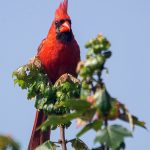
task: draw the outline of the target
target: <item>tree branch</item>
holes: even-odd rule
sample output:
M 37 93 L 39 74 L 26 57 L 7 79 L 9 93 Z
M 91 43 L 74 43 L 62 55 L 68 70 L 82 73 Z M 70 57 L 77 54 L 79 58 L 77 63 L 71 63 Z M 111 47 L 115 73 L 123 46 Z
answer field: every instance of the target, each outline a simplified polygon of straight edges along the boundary
M 61 142 L 62 150 L 67 150 L 65 136 L 65 129 L 63 125 L 61 125 L 60 128 L 60 136 Z

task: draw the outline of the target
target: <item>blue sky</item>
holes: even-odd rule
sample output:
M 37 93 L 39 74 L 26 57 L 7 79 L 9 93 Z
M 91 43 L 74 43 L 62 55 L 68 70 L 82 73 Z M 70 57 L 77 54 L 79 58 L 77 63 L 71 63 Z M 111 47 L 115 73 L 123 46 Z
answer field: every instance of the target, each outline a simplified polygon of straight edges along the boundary
M 147 127 L 150 128 L 150 87 L 149 89 L 150 81 L 150 71 L 149 67 L 150 63 L 150 8 L 150 0 L 110 0 L 112 1 L 104 0 L 96 0 L 92 1 L 82 0 L 69 0 L 69 13 L 72 19 L 73 26 L 72 27 L 76 38 L 80 46 L 81 50 L 82 59 L 84 59 L 86 51 L 84 47 L 85 42 L 94 37 L 99 33 L 101 33 L 109 39 L 112 45 L 111 48 L 113 55 L 106 65 L 109 69 L 109 75 L 104 74 L 106 85 L 109 91 L 112 96 L 118 98 L 121 102 L 126 104 L 131 112 L 147 123 Z M 26 150 L 32 128 L 35 113 L 34 102 L 26 100 L 26 91 L 22 91 L 18 86 L 14 87 L 13 80 L 11 75 L 13 71 L 20 66 L 27 63 L 30 58 L 36 54 L 36 50 L 42 39 L 46 36 L 54 16 L 55 9 L 57 8 L 61 0 L 46 0 L 42 1 L 30 0 L 23 0 L 25 1 L 15 0 L 12 1 L 6 0 L 4 1 L 0 1 L 0 39 L 1 43 L 0 54 L 1 59 L 0 60 L 0 133 L 12 135 L 22 146 L 21 150 Z M 150 146 L 150 133 L 138 127 L 134 131 L 134 137 L 126 140 L 127 144 L 127 150 L 133 150 L 148 149 Z M 93 138 L 95 134 L 92 131 L 82 138 L 91 146 Z M 76 131 L 74 124 L 70 130 L 66 132 L 68 136 L 73 137 Z M 59 134 L 53 132 L 52 136 L 55 137 Z M 129 125 L 122 123 L 127 127 Z

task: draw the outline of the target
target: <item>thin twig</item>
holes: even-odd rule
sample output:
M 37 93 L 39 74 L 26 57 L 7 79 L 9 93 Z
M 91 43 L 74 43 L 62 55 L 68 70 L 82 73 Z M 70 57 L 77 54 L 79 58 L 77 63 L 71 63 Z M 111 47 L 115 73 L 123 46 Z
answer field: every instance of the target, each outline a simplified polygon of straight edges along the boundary
M 108 121 L 109 120 L 105 119 L 104 124 L 105 128 L 106 127 L 108 126 Z M 105 145 L 104 148 L 104 150 L 109 150 L 109 147 Z
M 67 150 L 65 136 L 65 129 L 63 125 L 61 125 L 60 128 L 60 136 L 61 142 L 62 150 Z

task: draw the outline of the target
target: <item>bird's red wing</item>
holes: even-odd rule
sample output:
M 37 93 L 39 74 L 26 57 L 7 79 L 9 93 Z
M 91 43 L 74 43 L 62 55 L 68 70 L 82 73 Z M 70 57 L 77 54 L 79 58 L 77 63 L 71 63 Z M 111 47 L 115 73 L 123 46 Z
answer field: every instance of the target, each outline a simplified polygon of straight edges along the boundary
M 47 38 L 43 39 L 37 50 L 37 55 L 39 53 L 42 48 L 44 43 L 45 43 L 46 39 Z

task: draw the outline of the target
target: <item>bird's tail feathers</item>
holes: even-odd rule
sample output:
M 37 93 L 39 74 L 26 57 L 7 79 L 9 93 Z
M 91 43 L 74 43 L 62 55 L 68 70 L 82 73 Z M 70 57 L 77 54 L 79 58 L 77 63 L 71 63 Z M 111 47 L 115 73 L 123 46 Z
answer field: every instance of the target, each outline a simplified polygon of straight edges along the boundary
M 50 130 L 48 130 L 44 132 L 43 132 L 39 129 L 38 131 L 37 129 L 45 120 L 46 122 L 47 117 L 44 115 L 43 111 L 37 111 L 36 113 L 35 122 L 34 120 L 34 125 L 33 127 L 31 136 L 28 148 L 28 150 L 35 150 L 36 147 L 40 145 L 46 141 L 50 139 Z

